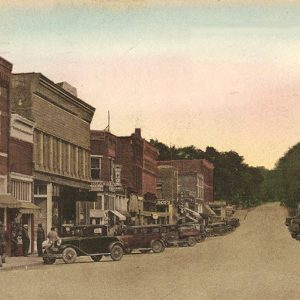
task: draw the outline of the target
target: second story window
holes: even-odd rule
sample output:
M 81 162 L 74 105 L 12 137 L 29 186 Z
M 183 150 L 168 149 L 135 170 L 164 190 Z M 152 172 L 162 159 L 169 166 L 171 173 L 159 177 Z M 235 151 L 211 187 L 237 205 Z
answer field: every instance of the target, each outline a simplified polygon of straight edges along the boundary
M 94 180 L 100 180 L 101 178 L 101 157 L 91 157 L 91 178 Z

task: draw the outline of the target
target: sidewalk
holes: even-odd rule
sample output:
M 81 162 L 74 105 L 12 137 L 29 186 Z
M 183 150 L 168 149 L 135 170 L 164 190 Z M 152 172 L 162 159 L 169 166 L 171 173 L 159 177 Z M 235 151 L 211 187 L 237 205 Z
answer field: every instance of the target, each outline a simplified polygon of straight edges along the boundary
M 32 267 L 32 266 L 43 265 L 43 262 L 42 257 L 38 257 L 37 254 L 33 254 L 26 257 L 21 256 L 17 257 L 6 257 L 6 263 L 3 264 L 3 267 L 0 267 L 0 272 L 6 270 L 6 271 L 10 270 L 19 269 L 26 269 Z

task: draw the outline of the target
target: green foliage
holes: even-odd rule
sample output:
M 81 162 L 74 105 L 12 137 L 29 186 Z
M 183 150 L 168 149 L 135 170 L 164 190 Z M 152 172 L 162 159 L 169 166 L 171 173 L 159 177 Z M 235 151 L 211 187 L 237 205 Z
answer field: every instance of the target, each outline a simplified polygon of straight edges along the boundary
M 279 160 L 274 170 L 275 174 L 275 179 L 277 186 L 275 190 L 276 196 L 277 198 L 291 208 L 295 208 L 299 205 L 300 201 L 300 142 L 287 151 L 287 153 L 281 158 Z
M 268 175 L 268 170 L 261 168 L 257 168 L 251 167 L 244 163 L 244 158 L 234 151 L 222 152 L 218 152 L 214 147 L 207 147 L 205 151 L 200 150 L 193 146 L 178 148 L 174 146 L 170 147 L 156 140 L 149 141 L 159 150 L 159 160 L 193 159 L 206 159 L 214 164 L 214 196 L 215 200 L 225 200 L 230 203 L 246 207 L 258 205 L 262 201 L 267 201 L 271 198 L 268 198 L 267 186 L 264 186 L 264 182 Z M 263 192 L 264 197 L 261 196 Z

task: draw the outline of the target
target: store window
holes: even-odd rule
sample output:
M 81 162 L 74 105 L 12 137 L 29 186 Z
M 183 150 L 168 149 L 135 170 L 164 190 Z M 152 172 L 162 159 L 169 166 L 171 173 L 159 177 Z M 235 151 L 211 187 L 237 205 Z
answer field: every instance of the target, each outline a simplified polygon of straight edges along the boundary
M 9 98 L 8 97 L 8 89 L 5 87 L 1 87 L 0 85 L 0 97 L 4 98 L 5 99 Z
M 100 179 L 101 177 L 101 157 L 91 157 L 91 178 L 94 180 Z

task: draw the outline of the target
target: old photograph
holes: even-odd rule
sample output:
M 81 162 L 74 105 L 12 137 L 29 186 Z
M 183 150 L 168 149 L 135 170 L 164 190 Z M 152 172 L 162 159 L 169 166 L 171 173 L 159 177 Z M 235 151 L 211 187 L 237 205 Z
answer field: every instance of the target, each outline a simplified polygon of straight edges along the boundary
M 30 0 L 0 0 L 0 299 L 63 299 L 182 300 L 299 299 L 300 217 L 300 65 L 300 2 L 291 0 L 63 0 L 34 1 Z

